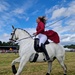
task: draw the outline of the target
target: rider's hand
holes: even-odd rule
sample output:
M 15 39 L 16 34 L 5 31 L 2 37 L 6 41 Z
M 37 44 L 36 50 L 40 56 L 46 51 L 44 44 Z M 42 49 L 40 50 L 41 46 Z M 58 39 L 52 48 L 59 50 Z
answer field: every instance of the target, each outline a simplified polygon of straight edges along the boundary
M 35 36 L 38 34 L 34 33 L 32 34 Z

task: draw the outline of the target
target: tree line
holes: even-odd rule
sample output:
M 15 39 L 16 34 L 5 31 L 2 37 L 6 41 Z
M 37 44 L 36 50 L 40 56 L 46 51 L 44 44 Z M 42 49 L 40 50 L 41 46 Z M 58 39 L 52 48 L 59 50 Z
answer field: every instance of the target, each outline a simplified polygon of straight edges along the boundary
M 69 45 L 66 45 L 63 47 L 68 48 L 75 49 L 75 45 L 73 44 Z
M 18 44 L 14 44 L 10 42 L 4 42 L 0 41 L 0 46 L 18 46 Z
M 14 44 L 9 42 L 4 42 L 0 41 L 0 46 L 18 46 L 18 44 Z M 70 48 L 75 49 L 75 45 L 73 44 L 69 45 L 65 45 L 64 47 L 66 48 Z

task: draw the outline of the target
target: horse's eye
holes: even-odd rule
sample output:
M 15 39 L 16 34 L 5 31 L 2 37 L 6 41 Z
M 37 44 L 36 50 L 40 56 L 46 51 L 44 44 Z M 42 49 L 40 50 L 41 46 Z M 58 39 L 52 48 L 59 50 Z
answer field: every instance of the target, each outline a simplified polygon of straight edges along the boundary
M 13 33 L 10 34 L 13 35 Z

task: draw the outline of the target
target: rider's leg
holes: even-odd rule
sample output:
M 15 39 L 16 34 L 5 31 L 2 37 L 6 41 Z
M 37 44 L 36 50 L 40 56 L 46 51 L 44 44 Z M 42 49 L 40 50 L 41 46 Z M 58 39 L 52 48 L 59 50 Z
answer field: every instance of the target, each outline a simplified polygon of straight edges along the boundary
M 50 61 L 50 59 L 46 49 L 44 44 L 41 44 L 41 48 L 43 51 L 46 57 L 47 61 Z
M 47 36 L 43 34 L 39 34 L 35 37 L 34 42 L 34 49 L 36 50 L 40 49 L 38 48 L 41 47 L 41 43 L 45 44 L 44 43 L 46 42 L 47 38 Z
M 34 49 L 37 51 L 39 48 L 39 35 L 37 35 L 34 40 Z
M 46 42 L 47 38 L 47 36 L 43 34 L 40 34 L 41 38 L 40 36 L 40 41 L 39 46 L 41 46 L 41 48 L 45 55 L 48 62 L 50 60 L 49 56 L 45 47 L 44 43 Z
M 34 41 L 34 49 L 37 50 L 39 49 L 39 38 L 35 38 Z

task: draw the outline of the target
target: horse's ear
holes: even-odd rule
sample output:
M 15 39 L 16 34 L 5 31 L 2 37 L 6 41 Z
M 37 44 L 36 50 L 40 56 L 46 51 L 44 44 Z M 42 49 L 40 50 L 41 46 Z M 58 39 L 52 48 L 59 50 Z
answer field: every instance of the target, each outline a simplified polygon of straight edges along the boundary
M 15 28 L 12 24 L 12 28 L 14 31 Z

